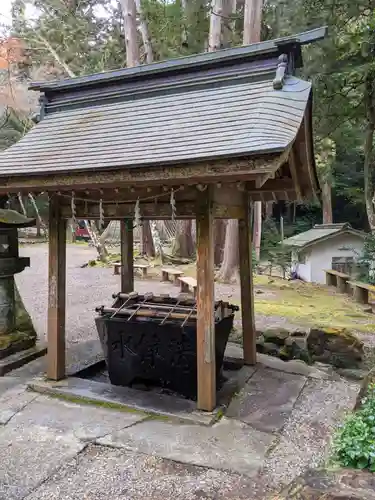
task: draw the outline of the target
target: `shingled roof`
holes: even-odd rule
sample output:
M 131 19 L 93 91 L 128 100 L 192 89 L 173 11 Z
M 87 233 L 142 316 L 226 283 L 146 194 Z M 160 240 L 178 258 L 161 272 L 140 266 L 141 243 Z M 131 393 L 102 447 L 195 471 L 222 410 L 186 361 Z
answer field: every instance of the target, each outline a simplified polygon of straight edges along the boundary
M 0 176 L 43 175 L 60 172 L 74 172 L 174 164 L 215 159 L 284 152 L 295 140 L 310 100 L 311 84 L 292 76 L 293 68 L 301 64 L 301 45 L 323 37 L 326 30 L 320 29 L 292 37 L 170 61 L 56 82 L 34 84 L 31 88 L 42 92 L 42 120 L 21 140 L 0 155 Z M 280 66 L 280 54 L 286 54 L 288 60 L 285 78 L 281 77 L 275 85 L 275 77 Z
M 322 224 L 316 225 L 311 229 L 293 236 L 282 241 L 284 245 L 295 247 L 300 249 L 309 246 L 316 244 L 322 241 L 344 233 L 349 233 L 365 239 L 366 233 L 353 229 L 349 223 L 339 223 L 333 224 Z

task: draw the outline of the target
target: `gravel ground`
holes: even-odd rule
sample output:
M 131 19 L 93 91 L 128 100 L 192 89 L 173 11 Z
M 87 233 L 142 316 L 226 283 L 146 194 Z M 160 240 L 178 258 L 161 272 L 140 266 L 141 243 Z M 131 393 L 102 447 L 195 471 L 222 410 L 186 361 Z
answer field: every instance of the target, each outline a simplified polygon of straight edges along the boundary
M 91 267 L 82 268 L 81 266 L 96 257 L 96 250 L 85 245 L 67 245 L 67 318 L 66 329 L 68 345 L 98 339 L 94 323 L 95 307 L 102 305 L 109 305 L 112 293 L 119 291 L 120 276 L 114 276 L 111 268 Z M 46 335 L 47 323 L 47 301 L 48 245 L 36 245 L 22 246 L 20 253 L 24 256 L 29 256 L 31 260 L 31 266 L 16 277 L 20 292 L 26 307 L 31 315 L 40 339 L 44 339 Z M 155 280 L 136 280 L 136 289 L 139 293 L 150 291 L 157 293 L 178 293 L 178 288 Z M 262 329 L 279 326 L 284 328 L 297 329 L 298 325 L 291 324 L 285 318 L 269 316 L 257 315 L 256 320 L 257 329 Z M 240 302 L 240 293 L 239 286 L 234 285 L 216 284 L 216 297 Z M 236 320 L 235 325 L 237 329 L 241 330 L 241 321 Z
M 131 451 L 119 450 L 95 446 L 90 446 L 75 458 L 66 464 L 28 497 L 27 500 L 76 500 L 87 499 L 104 500 L 109 498 L 113 500 L 163 500 L 167 499 L 184 500 L 199 500 L 203 499 L 228 500 L 257 500 L 264 498 L 255 481 L 245 477 L 219 470 L 208 469 L 174 462 L 156 457 L 135 453 Z
M 244 500 L 258 500 L 266 498 L 264 489 L 279 488 L 307 467 L 316 466 L 324 457 L 334 428 L 346 412 L 354 406 L 358 387 L 346 381 L 308 380 L 291 413 L 265 460 L 261 476 L 251 480 L 232 473 L 172 462 L 169 456 L 162 459 L 132 452 L 128 449 L 116 450 L 90 445 L 78 453 L 74 452 L 76 443 L 67 443 L 66 457 L 74 455 L 56 474 L 41 482 L 39 487 L 27 498 L 75 500 L 79 498 L 102 499 L 165 499 L 197 500 L 202 498 Z M 81 245 L 67 245 L 67 323 L 66 334 L 70 372 L 102 356 L 94 321 L 96 306 L 110 303 L 112 293 L 119 291 L 120 278 L 109 268 L 81 268 L 83 264 L 95 257 L 95 249 Z M 22 247 L 20 254 L 31 257 L 31 267 L 16 277 L 19 289 L 41 339 L 46 337 L 48 249 L 46 245 Z M 18 419 L 23 422 L 23 449 L 26 453 L 19 458 L 21 464 L 34 460 L 32 445 L 38 450 L 38 440 L 46 440 L 46 448 L 61 454 L 62 445 L 57 446 L 61 431 L 60 424 L 52 423 L 48 435 L 46 419 L 51 419 L 52 410 L 42 410 L 33 420 L 30 416 L 32 408 L 24 406 L 21 398 L 21 409 L 11 410 L 16 414 L 0 432 L 0 439 L 3 432 L 3 449 L 14 443 Z M 19 378 L 26 380 L 44 369 L 45 357 L 14 371 L 0 385 L 0 392 L 9 388 L 8 380 Z M 138 280 L 135 286 L 138 292 L 178 293 L 178 288 L 158 281 Z M 257 316 L 258 329 L 275 326 L 297 329 L 298 325 L 290 325 L 282 318 Z M 218 284 L 215 296 L 239 302 L 239 286 Z M 70 432 L 77 417 L 61 417 Z M 22 484 L 25 468 L 13 466 L 15 473 L 23 472 L 17 484 Z M 143 422 L 129 428 L 132 432 L 145 427 Z M 52 460 L 39 451 L 40 459 L 47 463 Z M 25 496 L 2 496 L 0 490 L 0 498 L 25 498 Z M 65 411 L 78 413 L 75 405 Z M 179 436 L 171 448 L 181 445 Z M 14 451 L 8 455 L 10 460 L 14 460 Z M 169 438 L 177 431 L 170 429 Z M 93 421 L 98 422 L 97 416 L 91 415 Z M 138 439 L 150 439 L 141 434 Z M 36 428 L 29 428 L 34 421 Z M 170 424 L 160 422 L 164 427 Z
M 279 443 L 270 453 L 265 462 L 262 475 L 270 488 L 280 488 L 281 485 L 285 485 L 307 469 L 317 467 L 322 464 L 329 454 L 329 446 L 335 429 L 349 411 L 354 408 L 359 388 L 358 384 L 349 382 L 343 379 L 340 381 L 320 380 L 309 379 L 296 404 L 281 434 Z

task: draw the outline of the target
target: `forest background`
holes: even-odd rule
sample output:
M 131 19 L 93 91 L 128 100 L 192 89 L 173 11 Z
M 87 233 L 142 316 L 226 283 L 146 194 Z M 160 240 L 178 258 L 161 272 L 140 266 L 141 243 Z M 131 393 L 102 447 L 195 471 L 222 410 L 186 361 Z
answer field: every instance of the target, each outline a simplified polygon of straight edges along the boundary
M 375 0 L 267 0 L 264 4 L 258 0 L 69 0 L 14 0 L 10 17 L 0 18 L 2 25 L 0 64 L 0 105 L 4 111 L 0 126 L 0 149 L 4 149 L 20 139 L 35 123 L 38 110 L 38 97 L 26 90 L 31 80 L 64 78 L 168 59 L 287 35 L 326 25 L 330 31 L 327 39 L 304 49 L 304 66 L 301 76 L 312 81 L 314 90 L 314 134 L 316 159 L 322 192 L 322 203 L 268 203 L 261 206 L 262 232 L 257 225 L 261 220 L 254 219 L 255 242 L 262 233 L 262 247 L 255 246 L 258 260 L 260 249 L 265 254 L 280 241 L 280 220 L 283 220 L 285 237 L 307 229 L 315 223 L 349 222 L 353 227 L 375 233 L 374 187 L 375 75 Z M 230 279 L 237 266 L 236 221 L 216 224 L 217 242 L 215 260 L 224 279 Z M 194 252 L 192 223 L 183 220 L 175 226 L 176 253 L 191 257 Z M 155 239 L 148 224 L 142 226 L 142 248 L 148 256 L 155 254 Z M 260 30 L 248 31 L 249 16 L 256 16 Z M 37 203 L 43 216 L 47 201 L 38 198 Z M 373 238 L 368 238 L 367 251 L 373 254 Z M 24 200 L 27 210 L 31 200 Z

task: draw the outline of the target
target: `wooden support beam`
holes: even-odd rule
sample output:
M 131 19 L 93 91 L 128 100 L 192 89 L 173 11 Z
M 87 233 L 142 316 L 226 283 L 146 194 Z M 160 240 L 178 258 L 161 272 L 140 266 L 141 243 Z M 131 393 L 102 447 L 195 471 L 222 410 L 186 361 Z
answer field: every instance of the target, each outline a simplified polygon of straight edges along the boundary
M 301 201 L 302 199 L 301 186 L 299 181 L 299 177 L 297 171 L 296 151 L 295 151 L 293 147 L 290 152 L 289 159 L 289 167 L 291 176 L 294 184 L 294 188 L 297 196 L 297 201 Z
M 12 193 L 36 191 L 63 190 L 99 189 L 143 186 L 147 187 L 162 185 L 191 184 L 210 182 L 226 181 L 233 182 L 239 180 L 250 179 L 278 168 L 288 159 L 286 154 L 275 153 L 256 158 L 250 157 L 243 159 L 228 159 L 219 161 L 203 162 L 165 166 L 151 166 L 146 168 L 120 167 L 116 169 L 93 171 L 90 167 L 85 171 L 71 171 L 68 176 L 64 173 L 56 173 L 45 175 L 31 175 L 27 174 L 1 178 L 0 193 Z
M 245 364 L 252 365 L 256 364 L 256 332 L 255 325 L 254 304 L 253 285 L 252 262 L 251 225 L 250 199 L 248 194 L 244 192 L 244 209 L 245 217 L 239 220 L 239 256 L 240 270 L 241 292 L 241 308 L 242 320 L 244 360 Z
M 172 216 L 170 203 L 161 202 L 155 203 L 140 203 L 140 210 L 142 218 L 150 220 L 161 219 L 170 219 Z M 134 216 L 134 211 L 135 203 L 129 204 L 104 204 L 104 217 L 111 220 L 128 218 Z M 216 218 L 222 218 L 226 219 L 233 218 L 237 219 L 242 217 L 243 211 L 242 206 L 229 206 L 225 204 L 220 205 L 216 204 L 213 207 L 213 216 Z M 99 203 L 91 203 L 87 205 L 77 201 L 76 204 L 76 218 L 83 218 L 96 220 L 100 218 L 99 209 Z M 196 206 L 196 202 L 176 202 L 176 218 L 186 219 L 190 219 L 195 212 Z M 67 203 L 62 209 L 63 218 L 71 218 L 71 207 Z
M 212 190 L 210 186 L 204 196 L 200 197 L 197 207 L 197 282 L 198 286 L 197 297 L 197 370 L 198 398 L 197 405 L 200 410 L 212 411 L 216 405 L 216 375 L 215 342 L 214 303 L 214 252 L 213 229 Z
M 121 250 L 121 293 L 127 293 L 132 292 L 134 288 L 133 245 L 134 244 L 133 231 L 133 222 L 130 218 L 126 220 L 121 220 L 120 224 Z
M 257 189 L 259 189 L 263 187 L 269 179 L 274 179 L 275 177 L 275 172 L 271 172 L 259 177 L 255 180 L 255 185 Z
M 48 342 L 47 365 L 47 377 L 53 380 L 59 380 L 65 378 L 65 324 L 66 302 L 66 221 L 61 217 L 59 201 L 59 197 L 55 195 L 50 199 L 49 208 L 49 275 L 48 280 L 49 284 L 48 291 Z
M 266 183 L 262 187 L 261 191 L 265 193 L 268 192 L 279 191 L 283 191 L 285 190 L 290 191 L 294 191 L 294 184 L 291 178 L 282 177 L 284 178 L 272 179 L 268 179 Z M 260 191 L 257 185 L 256 181 L 251 181 L 246 184 L 246 190 L 251 193 L 256 193 Z

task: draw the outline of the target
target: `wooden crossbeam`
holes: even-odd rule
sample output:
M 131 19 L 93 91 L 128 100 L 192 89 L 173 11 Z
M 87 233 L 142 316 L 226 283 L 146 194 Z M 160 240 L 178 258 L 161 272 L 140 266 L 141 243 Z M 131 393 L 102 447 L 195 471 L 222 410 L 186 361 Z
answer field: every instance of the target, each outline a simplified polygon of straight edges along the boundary
M 140 203 L 140 210 L 142 218 L 153 220 L 162 219 L 169 219 L 173 216 L 170 203 L 162 202 L 150 202 L 148 203 Z M 112 220 L 128 218 L 134 218 L 134 213 L 135 203 L 119 204 L 104 204 L 104 218 Z M 212 209 L 214 218 L 235 219 L 241 217 L 244 209 L 240 206 L 230 206 L 213 204 Z M 99 200 L 98 202 L 87 204 L 80 202 L 76 202 L 76 217 L 80 219 L 99 219 Z M 176 218 L 185 218 L 190 219 L 194 216 L 196 209 L 196 202 L 176 202 Z M 62 216 L 67 219 L 71 218 L 71 208 L 68 199 L 62 209 Z
M 0 193 L 12 193 L 36 191 L 54 191 L 66 189 L 72 189 L 77 190 L 95 188 L 118 188 L 128 186 L 150 186 L 184 184 L 192 184 L 202 182 L 226 181 L 233 182 L 238 180 L 253 179 L 277 168 L 286 160 L 285 153 L 268 154 L 264 157 L 219 160 L 167 166 L 154 166 L 138 168 L 122 168 L 114 170 L 105 170 L 81 172 L 55 173 L 43 176 L 36 176 L 30 175 L 1 178 Z

